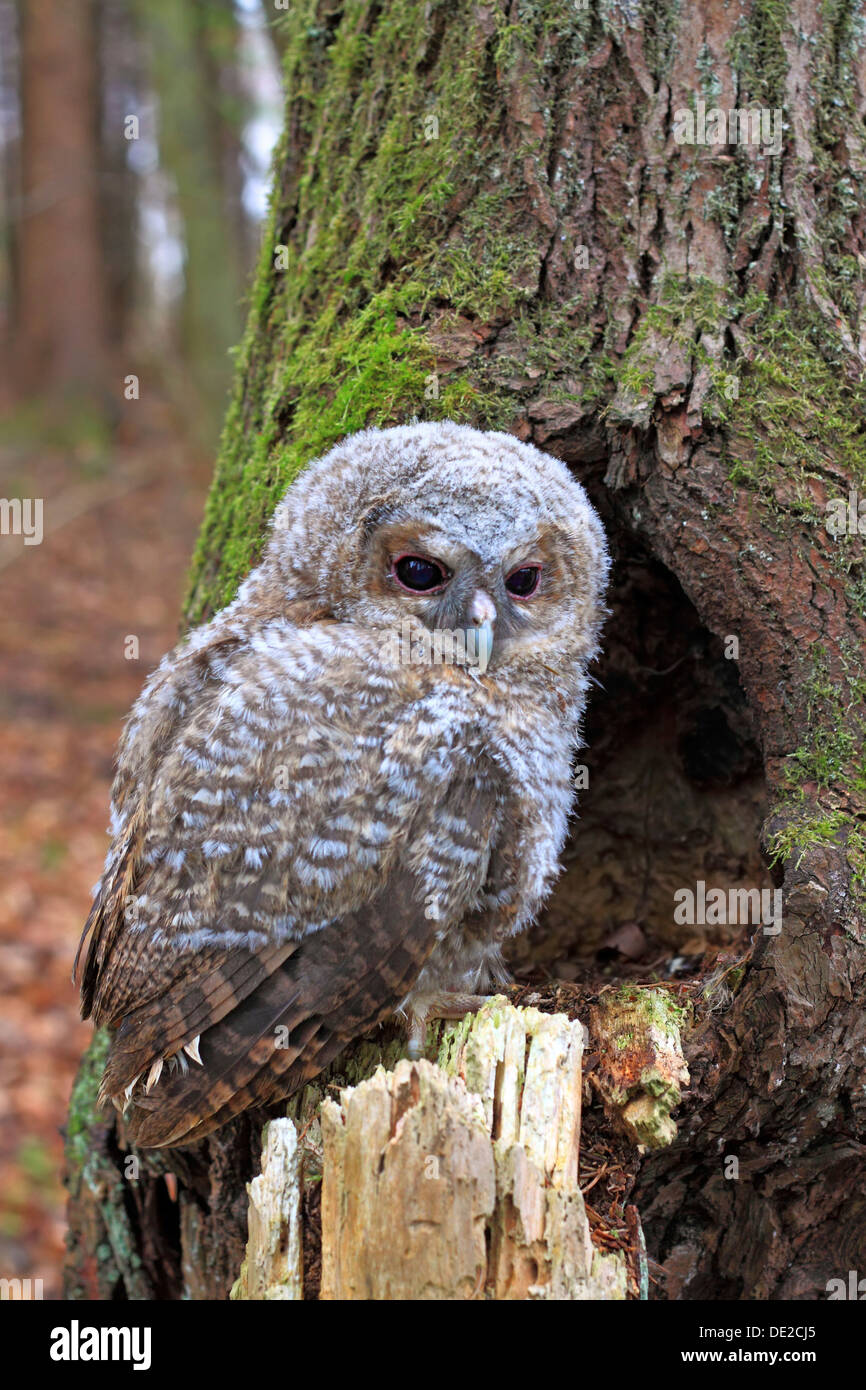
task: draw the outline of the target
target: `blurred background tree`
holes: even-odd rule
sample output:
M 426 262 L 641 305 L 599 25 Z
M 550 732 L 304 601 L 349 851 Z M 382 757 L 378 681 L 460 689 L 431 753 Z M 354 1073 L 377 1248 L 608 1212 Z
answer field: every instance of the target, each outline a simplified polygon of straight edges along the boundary
M 280 89 L 277 50 L 267 31 L 275 12 L 258 0 L 39 0 L 0 0 L 0 180 L 4 213 L 0 238 L 0 359 L 5 407 L 36 402 L 67 429 L 111 427 L 118 419 L 125 378 L 132 374 L 156 386 L 200 444 L 214 444 L 232 371 L 228 352 L 241 335 L 244 290 L 265 208 L 265 181 L 271 146 L 279 124 Z

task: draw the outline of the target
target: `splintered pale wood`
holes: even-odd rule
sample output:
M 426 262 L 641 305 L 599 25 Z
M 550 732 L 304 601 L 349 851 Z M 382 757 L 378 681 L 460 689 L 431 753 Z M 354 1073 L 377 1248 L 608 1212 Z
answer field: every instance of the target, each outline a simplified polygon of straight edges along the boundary
M 599 1053 L 599 1065 L 591 1076 L 609 1117 L 638 1145 L 649 1150 L 670 1146 L 678 1131 L 670 1112 L 680 1103 L 682 1088 L 690 1082 L 679 1029 L 684 1014 L 666 989 L 639 989 L 628 986 L 601 996 L 591 1015 L 593 1041 Z
M 626 1268 L 621 1257 L 595 1253 L 577 1180 L 583 1029 L 562 1016 L 515 1008 L 496 997 L 476 1015 L 442 1031 L 437 1068 L 425 1061 L 401 1063 L 323 1103 L 321 1114 L 323 1157 L 322 1231 L 323 1299 L 624 1298 Z
M 470 1299 L 483 1293 L 486 1271 L 485 1229 L 495 1205 L 495 1179 L 493 1155 L 481 1102 L 427 1061 L 400 1061 L 393 1072 L 381 1071 L 360 1086 L 341 1092 L 339 1105 L 327 1099 L 320 1110 L 324 1156 L 322 1203 L 322 1299 Z
M 300 1153 L 295 1127 L 290 1119 L 275 1119 L 263 1129 L 262 1172 L 247 1185 L 249 1200 L 249 1234 L 246 1254 L 239 1277 L 231 1291 L 231 1298 L 241 1300 L 300 1300 L 302 1296 L 302 1245 L 300 1207 L 301 1199 L 301 1170 Z

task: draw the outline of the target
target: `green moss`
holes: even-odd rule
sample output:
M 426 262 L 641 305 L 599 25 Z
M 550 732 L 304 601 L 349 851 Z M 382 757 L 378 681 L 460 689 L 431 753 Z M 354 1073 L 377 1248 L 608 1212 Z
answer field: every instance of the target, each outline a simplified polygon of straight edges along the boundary
M 803 783 L 815 783 L 821 792 L 847 782 L 853 791 L 866 792 L 866 676 L 860 655 L 843 643 L 839 651 L 840 670 L 832 673 L 828 652 L 820 645 L 813 646 L 803 663 L 798 686 L 806 702 L 809 741 L 789 755 L 785 778 L 788 788 L 802 791 Z
M 77 1176 L 85 1173 L 92 1154 L 92 1132 L 105 1121 L 102 1112 L 97 1108 L 96 1098 L 101 1077 L 107 1060 L 109 1048 L 109 1034 L 104 1030 L 98 1030 L 81 1062 L 71 1093 L 66 1130 L 66 1157 L 69 1170 Z
M 799 868 L 806 855 L 813 849 L 824 847 L 843 848 L 851 876 L 852 891 L 855 904 L 866 902 L 866 835 L 860 822 L 838 806 L 812 808 L 803 804 L 791 814 L 783 829 L 774 833 L 770 838 L 771 862 L 785 865 L 791 859 L 795 869 Z
M 84 1187 L 94 1197 L 105 1237 L 93 1250 L 97 1264 L 96 1283 L 102 1297 L 113 1297 L 122 1284 L 124 1297 L 137 1300 L 152 1297 L 149 1283 L 143 1274 L 141 1258 L 136 1250 L 136 1238 L 127 1214 L 125 1182 L 106 1147 L 106 1118 L 95 1102 L 108 1053 L 109 1039 L 106 1030 L 98 1030 L 83 1058 L 72 1090 L 65 1134 L 66 1180 L 73 1202 Z M 70 1287 L 66 1296 L 72 1299 L 88 1296 L 82 1288 Z
M 839 651 L 840 668 L 832 672 L 825 648 L 816 645 L 803 665 L 798 686 L 805 693 L 809 739 L 789 755 L 784 775 L 782 797 L 773 814 L 784 817 L 784 826 L 769 837 L 772 862 L 784 864 L 792 858 L 797 869 L 809 849 L 833 845 L 844 847 L 856 896 L 866 899 L 866 845 L 862 821 L 853 808 L 866 801 L 866 677 L 859 654 L 842 644 Z
M 646 422 L 655 400 L 658 371 L 672 351 L 681 354 L 689 375 L 705 364 L 721 383 L 723 365 L 711 358 L 701 339 L 703 335 L 718 335 L 735 311 L 733 298 L 724 287 L 704 276 L 690 277 L 664 270 L 656 276 L 653 302 L 647 306 L 626 352 L 611 374 L 617 387 L 617 395 L 609 410 L 609 418 L 628 420 L 643 418 Z
M 839 842 L 839 836 L 846 824 L 844 813 L 838 809 L 828 812 L 809 811 L 804 815 L 792 817 L 785 826 L 771 837 L 772 863 L 786 863 L 789 858 L 796 855 L 794 868 L 798 868 L 809 848 L 820 845 L 830 846 Z
M 648 67 L 659 84 L 668 77 L 675 54 L 683 0 L 641 0 L 640 13 L 644 36 L 644 48 Z M 614 8 L 605 4 L 604 9 Z
M 845 364 L 838 342 L 828 334 L 823 320 L 802 302 L 790 309 L 769 306 L 764 296 L 754 296 L 743 304 L 740 319 L 746 325 L 748 356 L 739 371 L 739 396 L 725 412 L 729 425 L 727 448 L 731 480 L 760 492 L 772 506 L 776 487 L 781 480 L 798 485 L 804 512 L 817 522 L 824 519 L 809 501 L 808 480 L 843 470 L 855 482 L 866 484 L 866 379 L 851 379 L 843 369 Z
M 810 850 L 824 846 L 843 847 L 851 872 L 854 897 L 866 902 L 866 846 L 862 816 L 857 809 L 866 803 L 866 675 L 862 663 L 862 654 L 843 641 L 832 659 L 826 649 L 817 643 L 804 658 L 795 683 L 806 703 L 808 738 L 788 757 L 782 781 L 781 797 L 772 814 L 783 819 L 783 827 L 770 835 L 769 845 L 773 863 L 785 864 L 791 859 L 797 869 Z
M 632 1007 L 639 1016 L 639 1027 L 656 1028 L 679 1042 L 683 1030 L 690 1025 L 691 1014 L 688 1006 L 677 1002 L 671 990 L 660 988 L 641 988 L 631 985 L 623 985 L 613 996 L 614 1006 L 626 1004 Z M 632 1033 L 623 1034 L 630 1042 Z
M 784 106 L 788 61 L 784 45 L 784 39 L 791 22 L 787 0 L 753 0 L 739 22 L 729 47 L 731 63 L 739 78 L 739 104 L 775 108 Z
M 860 292 L 862 278 L 859 266 L 852 261 L 851 226 L 862 204 L 862 192 L 846 163 L 851 132 L 860 129 L 860 95 L 857 74 L 866 32 L 866 16 L 856 0 L 825 0 L 821 7 L 820 23 L 810 37 L 810 91 L 814 94 L 815 126 L 811 144 L 817 195 L 812 214 L 814 233 L 812 246 L 818 250 L 827 292 L 857 341 Z

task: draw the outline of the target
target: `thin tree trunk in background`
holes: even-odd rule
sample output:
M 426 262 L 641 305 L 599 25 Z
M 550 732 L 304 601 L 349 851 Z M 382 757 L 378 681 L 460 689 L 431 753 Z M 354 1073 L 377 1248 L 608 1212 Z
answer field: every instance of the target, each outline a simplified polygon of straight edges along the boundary
M 670 957 L 718 959 L 718 968 L 692 978 L 693 1027 L 684 1040 L 691 1081 L 673 1147 L 643 1163 L 635 1198 L 668 1298 L 825 1298 L 828 1280 L 866 1266 L 866 915 L 866 568 L 856 500 L 865 494 L 866 222 L 866 40 L 854 0 L 580 6 L 560 0 L 544 5 L 299 0 L 286 19 L 287 121 L 237 382 L 194 566 L 187 617 L 196 622 L 226 602 L 258 554 L 267 516 L 300 467 L 353 429 L 422 415 L 510 430 L 567 460 L 605 516 L 616 562 L 600 681 L 590 712 L 589 786 L 551 909 L 517 955 L 577 980 L 613 925 L 638 927 Z M 131 1276 L 225 1296 L 244 1245 L 243 1182 L 257 1162 L 258 1139 L 249 1117 L 190 1152 L 146 1158 L 144 1176 L 124 1207 L 123 1237 L 93 1273 L 91 1232 L 117 1218 L 116 1203 L 94 1214 L 93 1179 L 71 1149 L 72 1288 L 129 1293 Z M 781 889 L 782 919 L 766 926 L 676 920 L 675 893 L 707 887 Z M 107 1183 L 122 1161 L 113 1124 L 93 1113 L 93 1057 L 85 1065 L 70 1120 Z M 752 142 L 706 140 L 708 111 L 757 110 Z M 180 1175 L 180 1216 L 166 1212 L 158 1175 L 167 1165 Z M 341 1059 L 341 1075 L 368 1074 L 377 1049 L 367 1042 Z M 828 505 L 844 501 L 845 530 L 827 528 Z
M 150 69 L 158 101 L 158 139 L 161 164 L 174 181 L 177 201 L 183 224 L 185 285 L 180 324 L 181 356 L 188 365 L 188 384 L 195 396 L 190 414 L 205 413 L 205 435 L 215 435 L 231 378 L 230 349 L 236 341 L 241 320 L 242 258 L 236 239 L 233 218 L 226 217 L 217 94 L 212 87 L 207 49 L 207 27 L 211 22 L 206 5 L 197 0 L 178 5 L 177 0 L 146 0 L 137 10 L 148 41 Z M 220 24 L 229 17 L 220 12 Z
M 122 0 L 98 0 L 98 42 L 101 158 L 102 176 L 100 183 L 102 237 L 105 281 L 109 300 L 109 332 L 113 347 L 129 345 L 138 279 L 137 218 L 138 177 L 129 163 L 130 142 L 127 137 L 126 118 L 139 112 L 141 92 L 141 50 L 137 27 L 130 22 L 129 6 Z
M 235 11 L 234 0 L 220 0 L 201 12 L 202 59 L 211 100 L 212 136 L 217 154 L 222 194 L 222 214 L 234 247 L 239 301 L 258 248 L 259 229 L 246 212 L 243 201 L 246 176 L 243 138 L 244 128 L 250 115 L 250 103 L 245 90 L 241 65 L 243 60 L 242 35 Z
M 286 17 L 286 9 L 276 9 L 274 5 L 267 0 L 259 0 L 266 31 L 279 67 L 282 68 L 283 59 L 287 49 L 288 39 L 285 21 Z
M 92 0 L 29 0 L 22 8 L 21 55 L 23 125 L 22 144 L 22 194 L 16 230 L 16 263 L 17 271 L 15 363 L 19 386 L 24 392 L 47 393 L 81 390 L 97 396 L 109 386 L 108 321 L 103 271 L 99 197 L 99 161 L 95 10 Z

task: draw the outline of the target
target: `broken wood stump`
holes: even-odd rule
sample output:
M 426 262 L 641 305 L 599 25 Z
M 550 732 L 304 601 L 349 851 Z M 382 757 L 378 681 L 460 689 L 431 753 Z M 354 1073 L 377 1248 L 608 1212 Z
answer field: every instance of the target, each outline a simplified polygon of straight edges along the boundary
M 342 1085 L 335 1100 L 321 1078 L 289 1102 L 289 1116 L 265 1127 L 261 1175 L 249 1184 L 250 1219 L 246 1260 L 231 1296 L 243 1299 L 302 1299 L 301 1254 L 303 1183 L 321 1179 L 322 1300 L 552 1300 L 623 1299 L 626 1295 L 626 1263 L 622 1252 L 603 1253 L 593 1247 L 578 1176 L 585 1029 L 564 1015 L 514 1007 L 497 995 L 476 1014 L 430 1031 L 427 1059 L 400 1059 L 398 1044 L 379 1054 L 372 1045 L 356 1084 Z M 628 987 L 602 996 L 591 1016 L 599 1065 L 591 1077 L 611 1119 L 643 1148 L 670 1143 L 677 1130 L 670 1115 L 688 1078 L 678 1032 L 682 1014 L 665 990 Z M 631 1223 L 641 1235 L 636 1209 L 629 1209 Z
M 286 1131 L 292 1120 L 273 1121 L 266 1129 L 262 1174 L 250 1184 L 250 1236 L 243 1271 L 232 1292 L 236 1298 L 301 1298 L 293 1233 L 300 1228 L 302 1178 L 299 1151 L 322 1172 L 322 1299 L 581 1299 L 626 1297 L 626 1268 L 622 1254 L 602 1254 L 593 1248 L 578 1179 L 582 1076 L 583 1026 L 564 1017 L 512 1006 L 497 996 L 476 1015 L 440 1029 L 436 1062 L 399 1060 L 390 1072 L 379 1066 L 375 1074 L 312 1107 L 315 1087 L 309 1087 L 294 1109 L 304 1138 L 295 1146 Z

